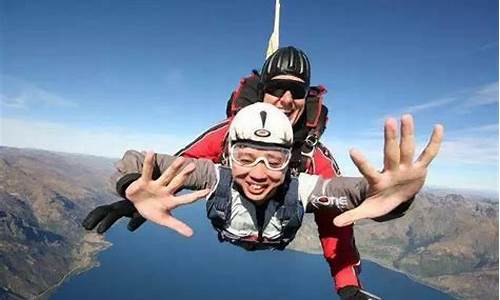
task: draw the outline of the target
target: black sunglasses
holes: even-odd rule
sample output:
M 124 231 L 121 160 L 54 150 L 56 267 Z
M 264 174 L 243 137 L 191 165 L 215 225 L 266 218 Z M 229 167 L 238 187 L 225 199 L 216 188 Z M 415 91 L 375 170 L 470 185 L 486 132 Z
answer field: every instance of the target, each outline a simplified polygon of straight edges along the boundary
M 304 83 L 299 81 L 282 79 L 276 79 L 264 84 L 264 89 L 263 87 L 264 92 L 280 98 L 288 91 L 290 91 L 294 99 L 303 99 L 306 97 L 308 90 L 308 86 Z

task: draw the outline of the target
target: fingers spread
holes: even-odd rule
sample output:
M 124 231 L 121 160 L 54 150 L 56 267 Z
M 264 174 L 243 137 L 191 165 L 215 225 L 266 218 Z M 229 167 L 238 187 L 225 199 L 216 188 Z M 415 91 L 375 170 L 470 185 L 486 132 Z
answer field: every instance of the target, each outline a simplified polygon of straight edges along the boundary
M 175 197 L 175 201 L 173 209 L 174 208 L 183 205 L 189 204 L 194 202 L 200 199 L 205 197 L 209 194 L 210 190 L 211 189 L 204 189 L 187 194 Z
M 361 152 L 355 149 L 351 149 L 349 152 L 351 158 L 356 166 L 360 172 L 367 180 L 370 184 L 371 184 L 377 181 L 377 180 L 380 175 L 380 173 L 370 165 Z
M 186 224 L 170 215 L 165 215 L 159 220 L 158 224 L 165 226 L 172 229 L 176 231 L 180 234 L 186 237 L 190 237 L 194 234 L 193 233 L 192 229 L 187 225 Z
M 141 177 L 144 181 L 148 181 L 152 179 L 153 168 L 154 162 L 154 152 L 152 151 L 147 151 L 145 157 L 142 171 L 142 175 Z
M 423 165 L 425 167 L 427 167 L 438 153 L 441 145 L 444 133 L 444 129 L 442 125 L 438 124 L 439 125 L 435 125 L 433 132 L 428 144 L 419 157 L 417 161 Z
M 180 171 L 182 166 L 184 163 L 185 159 L 182 157 L 177 157 L 172 163 L 163 173 L 157 180 L 158 184 L 162 186 L 164 186 L 168 185 L 174 176 Z
M 413 117 L 408 114 L 402 116 L 401 121 L 401 134 L 400 147 L 401 159 L 400 163 L 408 165 L 412 164 L 415 150 L 414 126 Z
M 189 164 L 182 168 L 182 170 L 176 174 L 174 176 L 167 186 L 168 191 L 173 194 L 183 187 L 189 176 L 196 168 L 196 165 L 193 163 L 189 163 Z
M 398 142 L 397 139 L 397 123 L 395 119 L 391 118 L 386 120 L 384 128 L 384 170 L 396 170 L 399 166 L 400 155 Z

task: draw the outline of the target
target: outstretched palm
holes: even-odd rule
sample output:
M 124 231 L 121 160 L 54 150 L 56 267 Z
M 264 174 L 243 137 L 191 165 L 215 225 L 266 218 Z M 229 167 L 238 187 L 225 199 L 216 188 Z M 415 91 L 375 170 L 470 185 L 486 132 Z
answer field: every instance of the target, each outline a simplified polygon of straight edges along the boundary
M 154 153 L 148 152 L 145 158 L 141 177 L 132 183 L 126 190 L 126 196 L 134 205 L 140 214 L 145 218 L 156 223 L 170 228 L 187 237 L 191 236 L 193 232 L 189 226 L 172 216 L 171 211 L 179 206 L 191 203 L 201 198 L 205 197 L 208 193 L 209 189 L 202 190 L 179 196 L 175 196 L 175 193 L 182 188 L 188 177 L 195 169 L 195 165 L 191 163 L 183 167 L 184 158 L 177 158 L 168 169 L 156 180 L 152 180 Z
M 397 137 L 397 122 L 393 119 L 387 119 L 384 128 L 384 169 L 380 172 L 373 168 L 359 151 L 355 150 L 350 151 L 351 158 L 359 170 L 369 183 L 369 197 L 358 207 L 342 214 L 334 219 L 334 224 L 338 226 L 345 226 L 361 219 L 380 217 L 388 213 L 402 203 L 412 198 L 423 186 L 427 173 L 427 168 L 439 151 L 444 131 L 442 125 L 436 125 L 428 144 L 415 162 L 414 159 L 415 148 L 413 119 L 411 115 L 404 115 L 401 119 L 401 139 L 399 145 Z

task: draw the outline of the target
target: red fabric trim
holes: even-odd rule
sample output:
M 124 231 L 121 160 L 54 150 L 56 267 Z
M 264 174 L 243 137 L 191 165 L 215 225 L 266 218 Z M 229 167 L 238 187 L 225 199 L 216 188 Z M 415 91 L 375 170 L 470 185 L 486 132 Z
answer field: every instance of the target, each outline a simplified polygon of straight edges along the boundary
M 232 119 L 233 118 L 229 118 L 214 126 L 210 129 L 205 132 L 183 150 L 179 151 L 177 155 L 185 157 L 196 158 L 204 158 L 209 159 L 215 163 L 220 163 L 220 159 L 222 154 L 224 150 L 224 142 L 229 129 L 229 125 Z
M 321 176 L 325 178 L 329 178 L 336 177 L 337 173 L 334 169 L 332 164 L 332 160 L 327 156 L 321 150 L 316 147 L 314 153 L 313 152 L 313 157 L 315 164 L 315 174 L 321 175 Z
M 233 117 L 241 107 L 238 107 L 236 103 L 236 98 L 237 100 L 240 96 L 240 94 L 244 84 L 245 84 L 248 79 L 252 79 L 256 77 L 256 75 L 252 73 L 251 75 L 240 79 L 240 82 L 236 90 L 233 91 L 231 99 L 231 113 Z
M 330 272 L 335 282 L 335 287 L 337 291 L 343 287 L 348 286 L 355 286 L 362 287 L 358 278 L 358 274 L 357 270 L 360 264 L 359 255 L 355 245 L 352 225 L 344 227 L 337 227 L 333 225 L 333 220 L 336 216 L 335 213 L 323 211 L 315 211 L 315 220 L 318 226 L 318 232 L 323 250 L 323 254 L 330 267 Z
M 333 225 L 333 220 L 336 214 L 324 211 L 315 211 L 315 221 L 318 227 L 318 232 L 323 251 L 323 254 L 330 268 L 330 272 L 333 278 L 336 291 L 346 286 L 354 286 L 361 287 L 361 283 L 358 277 L 360 263 L 359 254 L 355 245 L 353 229 L 352 225 L 340 228 Z M 327 178 L 336 177 L 340 172 L 334 169 L 335 164 L 331 158 L 324 154 L 320 148 L 316 147 L 313 155 L 313 159 L 315 167 L 314 174 Z

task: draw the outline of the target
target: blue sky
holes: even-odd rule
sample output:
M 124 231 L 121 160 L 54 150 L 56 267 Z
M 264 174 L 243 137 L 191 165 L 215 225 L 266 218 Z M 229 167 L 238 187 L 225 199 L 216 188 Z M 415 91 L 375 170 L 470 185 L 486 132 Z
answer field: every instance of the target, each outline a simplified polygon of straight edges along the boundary
M 241 77 L 262 65 L 274 18 L 274 1 L 44 1 L 0 0 L 0 56 L 1 144 L 117 157 L 127 149 L 153 149 L 159 152 L 173 152 L 212 124 L 223 118 L 226 101 Z M 360 149 L 379 167 L 381 162 L 383 118 L 412 112 L 416 121 L 418 146 L 422 149 L 434 123 L 443 123 L 447 131 L 441 154 L 432 165 L 428 184 L 433 186 L 498 190 L 498 1 L 400 1 L 396 0 L 322 1 L 281 1 L 281 45 L 294 45 L 306 51 L 312 62 L 312 83 L 325 85 L 329 91 L 325 100 L 330 109 L 330 121 L 323 140 L 332 149 L 346 175 L 357 174 L 346 153 L 351 146 Z

